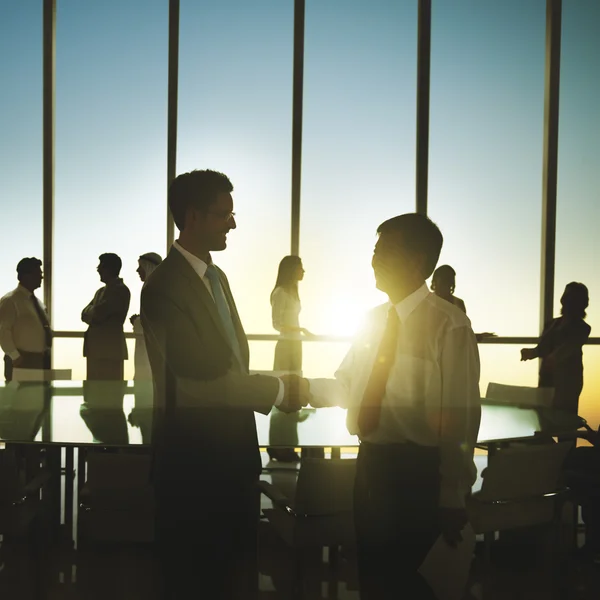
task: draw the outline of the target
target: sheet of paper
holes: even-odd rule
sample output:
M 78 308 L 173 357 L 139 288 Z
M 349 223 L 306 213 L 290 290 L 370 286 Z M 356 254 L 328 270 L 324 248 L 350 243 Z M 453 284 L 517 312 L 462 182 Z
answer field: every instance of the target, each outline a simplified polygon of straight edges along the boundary
M 439 600 L 462 600 L 467 582 L 475 545 L 475 534 L 470 524 L 467 524 L 462 533 L 463 540 L 454 548 L 448 545 L 441 535 L 436 541 L 430 550 L 419 570 Z

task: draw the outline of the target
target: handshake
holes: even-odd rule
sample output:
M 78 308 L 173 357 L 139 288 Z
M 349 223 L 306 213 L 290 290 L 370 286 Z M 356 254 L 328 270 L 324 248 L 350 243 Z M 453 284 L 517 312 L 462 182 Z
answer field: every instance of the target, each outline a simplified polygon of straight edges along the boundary
M 282 402 L 277 408 L 283 412 L 288 413 L 296 412 L 308 405 L 311 397 L 310 392 L 310 388 L 308 380 L 294 374 L 287 374 L 279 377 L 284 384 L 284 397 Z

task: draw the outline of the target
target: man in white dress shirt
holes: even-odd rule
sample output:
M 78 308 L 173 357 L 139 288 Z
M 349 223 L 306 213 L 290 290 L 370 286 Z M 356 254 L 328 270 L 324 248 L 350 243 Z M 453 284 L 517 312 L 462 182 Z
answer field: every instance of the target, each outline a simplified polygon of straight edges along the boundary
M 309 385 L 313 406 L 339 405 L 348 408 L 347 424 L 349 431 L 360 436 L 355 489 L 355 519 L 358 547 L 358 563 L 362 600 L 404 597 L 411 600 L 436 598 L 417 570 L 440 533 L 451 546 L 459 541 L 466 521 L 465 500 L 476 477 L 473 455 L 480 421 L 479 358 L 475 337 L 465 313 L 429 291 L 425 282 L 435 268 L 443 242 L 442 234 L 433 222 L 420 214 L 405 214 L 381 223 L 372 261 L 377 287 L 388 295 L 390 301 L 369 312 L 366 329 L 357 336 L 350 350 L 332 379 L 305 380 L 304 386 Z
M 52 334 L 45 308 L 37 298 L 34 293 L 41 285 L 43 277 L 41 266 L 43 261 L 33 257 L 21 259 L 17 266 L 17 271 L 19 284 L 16 288 L 0 299 L 0 345 L 5 353 L 5 381 L 12 381 L 13 368 L 34 369 L 50 369 L 50 350 L 52 339 Z

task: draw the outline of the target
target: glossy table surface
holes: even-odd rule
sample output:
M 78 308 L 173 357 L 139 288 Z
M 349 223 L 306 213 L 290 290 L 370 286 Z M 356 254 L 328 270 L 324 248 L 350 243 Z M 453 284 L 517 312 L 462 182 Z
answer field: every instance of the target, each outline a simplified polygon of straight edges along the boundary
M 0 387 L 0 441 L 7 443 L 34 443 L 67 446 L 87 446 L 102 445 L 123 447 L 150 444 L 152 428 L 152 382 L 101 382 L 57 381 L 51 385 L 38 383 L 11 383 Z M 346 411 L 340 408 L 303 409 L 297 415 L 286 415 L 275 410 L 271 417 L 255 413 L 260 446 L 331 447 L 350 447 L 358 445 L 358 438 L 348 433 L 345 423 Z M 572 432 L 583 426 L 584 420 L 576 416 L 550 409 L 525 408 L 498 403 L 490 403 L 484 399 L 478 442 L 484 444 L 530 438 L 541 432 L 553 435 Z

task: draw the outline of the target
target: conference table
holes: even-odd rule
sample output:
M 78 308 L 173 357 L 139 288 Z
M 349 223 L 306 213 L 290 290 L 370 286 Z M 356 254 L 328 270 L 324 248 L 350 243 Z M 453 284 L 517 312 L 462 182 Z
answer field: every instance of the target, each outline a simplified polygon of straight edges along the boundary
M 82 487 L 85 470 L 85 449 L 93 447 L 129 449 L 133 451 L 147 451 L 151 441 L 153 411 L 152 382 L 55 381 L 46 383 L 11 383 L 0 386 L 0 446 L 23 446 L 43 448 L 58 472 L 65 474 L 63 493 L 59 475 L 56 490 L 64 499 L 64 520 L 68 531 L 72 532 L 73 489 L 74 450 L 78 448 L 78 486 Z M 517 441 L 535 440 L 541 436 L 558 436 L 572 434 L 585 425 L 585 420 L 575 415 L 548 408 L 521 407 L 482 399 L 482 415 L 477 444 L 492 453 L 500 446 Z M 359 447 L 358 437 L 348 433 L 346 426 L 346 410 L 333 408 L 304 409 L 295 416 L 284 415 L 286 426 L 278 428 L 277 438 L 269 439 L 270 416 L 255 413 L 259 447 L 274 446 L 307 448 L 332 448 L 332 457 L 340 456 L 340 448 Z

